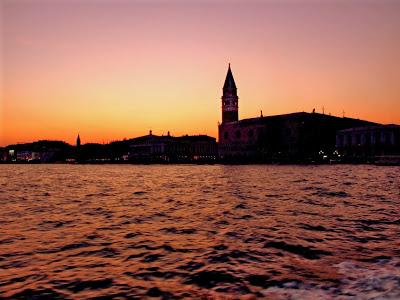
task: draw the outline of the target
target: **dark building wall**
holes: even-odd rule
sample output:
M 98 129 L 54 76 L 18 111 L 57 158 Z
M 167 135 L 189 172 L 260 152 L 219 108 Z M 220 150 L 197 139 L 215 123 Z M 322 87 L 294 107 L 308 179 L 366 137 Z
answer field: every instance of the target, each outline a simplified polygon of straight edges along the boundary
M 369 159 L 376 157 L 374 156 L 389 155 L 400 155 L 400 125 L 381 125 L 379 126 L 371 126 L 351 128 L 338 131 L 336 135 L 336 147 L 344 157 L 350 158 Z
M 144 162 L 202 162 L 200 161 L 208 162 L 215 161 L 218 155 L 218 151 L 216 139 L 205 135 L 193 136 L 185 136 L 179 137 L 149 135 L 129 140 L 130 149 L 129 152 L 129 157 L 131 161 Z
M 169 147 L 169 155 L 172 160 L 180 161 L 182 160 L 199 161 L 216 160 L 218 152 L 217 146 L 216 139 L 208 136 L 184 136 L 175 138 L 173 142 Z
M 69 156 L 72 151 L 72 146 L 62 141 L 51 141 L 43 140 L 40 141 L 29 143 L 10 145 L 6 147 L 7 151 L 12 151 L 13 155 L 12 156 L 8 155 L 8 160 L 16 160 L 20 159 L 25 160 L 35 160 L 43 162 L 51 162 L 64 161 Z
M 327 115 L 306 112 L 283 115 L 246 119 L 237 122 L 223 123 L 219 126 L 219 153 L 222 158 L 247 158 L 252 159 L 294 161 L 318 158 L 319 153 L 327 154 L 331 153 L 335 150 L 336 136 L 336 131 L 345 128 L 356 126 L 375 124 L 369 122 L 356 119 L 334 117 Z
M 234 122 L 238 120 L 238 111 L 223 111 L 222 114 L 222 118 L 224 121 L 225 122 Z
M 0 148 L 0 161 L 7 161 L 8 159 L 8 152 L 6 148 Z

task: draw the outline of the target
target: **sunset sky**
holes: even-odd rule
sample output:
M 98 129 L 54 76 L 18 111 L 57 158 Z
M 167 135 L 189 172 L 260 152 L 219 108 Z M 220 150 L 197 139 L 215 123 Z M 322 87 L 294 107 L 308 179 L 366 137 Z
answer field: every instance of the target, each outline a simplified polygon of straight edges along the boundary
M 400 123 L 400 1 L 335 1 L 331 0 L 253 1 L 218 0 L 214 1 L 187 1 L 69 0 L 0 0 L 1 24 L 1 60 L 0 145 L 44 139 L 63 140 L 73 144 L 79 132 L 83 142 L 106 142 L 147 134 L 150 129 L 156 134 L 206 134 L 217 137 L 217 122 L 221 120 L 221 102 L 222 88 L 229 61 L 238 87 L 240 118 L 256 117 L 263 110 L 264 115 L 316 110 L 341 116 L 344 110 L 346 116 L 384 123 Z

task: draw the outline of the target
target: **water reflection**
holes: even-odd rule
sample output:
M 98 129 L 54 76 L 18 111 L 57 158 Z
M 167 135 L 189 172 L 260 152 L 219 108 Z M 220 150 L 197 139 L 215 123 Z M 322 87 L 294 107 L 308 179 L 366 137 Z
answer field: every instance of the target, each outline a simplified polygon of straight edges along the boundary
M 156 166 L 4 165 L 0 167 L 0 266 L 2 273 L 0 280 L 0 296 L 15 299 L 27 299 L 41 296 L 46 299 L 85 299 L 105 297 L 109 299 L 128 299 L 134 297 L 182 298 L 189 297 L 262 297 L 278 299 L 332 297 L 346 298 L 400 297 L 400 262 L 399 213 L 400 190 L 399 167 L 343 166 Z

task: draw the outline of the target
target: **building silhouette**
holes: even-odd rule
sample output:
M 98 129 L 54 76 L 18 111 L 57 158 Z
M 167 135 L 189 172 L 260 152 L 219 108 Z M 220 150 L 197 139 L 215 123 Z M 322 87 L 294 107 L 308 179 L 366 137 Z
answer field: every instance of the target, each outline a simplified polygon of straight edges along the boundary
M 231 69 L 229 64 L 227 75 L 224 84 L 223 88 L 222 105 L 222 123 L 234 122 L 238 121 L 238 101 L 239 99 L 237 95 L 237 90 L 236 86 Z
M 185 162 L 214 162 L 217 158 L 217 144 L 215 138 L 205 135 L 186 135 L 178 137 L 171 136 L 169 132 L 166 136 L 155 135 L 151 132 L 147 135 L 131 139 L 126 141 L 129 145 L 128 156 L 128 160 L 132 162 L 172 162 L 176 163 Z
M 11 145 L 0 149 L 0 162 L 58 162 L 99 163 L 217 163 L 320 163 L 336 161 L 340 162 L 380 162 L 384 164 L 400 164 L 400 125 L 384 125 L 354 118 L 340 117 L 317 113 L 313 108 L 311 113 L 301 112 L 269 116 L 264 116 L 262 110 L 259 117 L 239 119 L 239 99 L 236 85 L 230 64 L 229 64 L 222 90 L 221 105 L 221 122 L 218 126 L 218 144 L 215 138 L 205 135 L 187 135 L 174 137 L 168 131 L 167 135 L 156 135 L 150 130 L 147 135 L 106 144 L 89 143 L 81 144 L 81 139 L 78 133 L 75 147 L 61 141 L 39 141 L 31 143 Z
M 376 123 L 350 118 L 338 117 L 316 113 L 297 112 L 283 115 L 263 116 L 262 111 L 260 117 L 239 120 L 238 116 L 239 98 L 237 94 L 237 89 L 230 64 L 223 87 L 222 104 L 222 121 L 218 128 L 219 157 L 222 161 L 243 162 L 249 161 L 272 162 L 317 162 L 330 159 L 335 154 L 336 136 L 336 131 L 354 127 L 377 125 Z
M 391 162 L 399 164 L 400 162 L 400 125 L 388 124 L 390 125 L 379 125 L 350 128 L 338 131 L 336 135 L 336 145 L 337 149 L 343 156 L 344 160 L 352 162 L 372 162 L 387 161 L 388 165 Z M 397 159 L 393 157 L 397 155 Z

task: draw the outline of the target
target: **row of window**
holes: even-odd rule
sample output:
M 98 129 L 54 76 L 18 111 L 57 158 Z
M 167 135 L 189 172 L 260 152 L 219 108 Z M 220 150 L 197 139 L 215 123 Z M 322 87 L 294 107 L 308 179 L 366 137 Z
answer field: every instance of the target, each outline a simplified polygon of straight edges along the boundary
M 224 101 L 224 105 L 228 105 L 233 104 L 231 105 L 237 106 L 237 102 L 235 101 Z
M 394 144 L 394 134 L 391 132 L 369 132 L 371 133 L 351 134 L 342 134 L 338 136 L 338 140 L 339 146 L 353 145 L 376 144 L 382 143 L 385 144 Z

